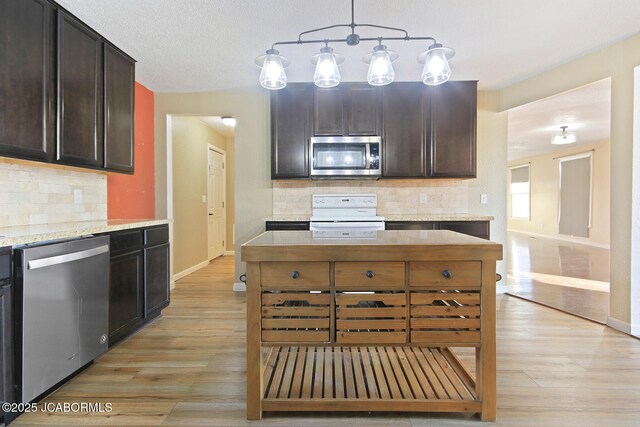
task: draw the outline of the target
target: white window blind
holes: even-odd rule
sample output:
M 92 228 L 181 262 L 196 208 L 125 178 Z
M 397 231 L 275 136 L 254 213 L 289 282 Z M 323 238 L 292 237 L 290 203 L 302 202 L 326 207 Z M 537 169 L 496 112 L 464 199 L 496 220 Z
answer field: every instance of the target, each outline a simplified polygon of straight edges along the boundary
M 529 220 L 530 218 L 530 165 L 526 165 L 510 168 L 510 186 L 511 208 L 511 218 Z

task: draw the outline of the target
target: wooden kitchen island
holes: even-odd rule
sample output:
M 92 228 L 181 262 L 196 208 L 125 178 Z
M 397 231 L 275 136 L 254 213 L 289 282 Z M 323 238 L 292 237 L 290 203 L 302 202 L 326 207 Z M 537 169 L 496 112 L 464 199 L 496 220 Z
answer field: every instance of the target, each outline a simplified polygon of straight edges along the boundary
M 497 260 L 502 259 L 502 245 L 450 231 L 377 231 L 375 237 L 355 239 L 315 239 L 312 231 L 265 232 L 242 246 L 242 260 L 247 263 L 247 419 L 261 419 L 263 411 L 397 411 L 420 412 L 475 412 L 486 422 L 496 418 L 495 290 Z M 453 347 L 475 347 L 475 376 L 460 360 L 453 351 Z

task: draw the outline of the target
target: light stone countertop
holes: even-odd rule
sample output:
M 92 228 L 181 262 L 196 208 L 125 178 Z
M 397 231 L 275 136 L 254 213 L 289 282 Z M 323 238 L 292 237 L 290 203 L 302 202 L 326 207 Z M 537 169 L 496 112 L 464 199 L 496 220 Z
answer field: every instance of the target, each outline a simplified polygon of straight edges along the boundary
M 495 219 L 494 216 L 467 214 L 395 214 L 387 215 L 379 213 L 387 221 L 491 221 Z M 275 215 L 263 218 L 264 221 L 309 221 L 310 215 L 301 215 Z
M 170 220 L 136 219 L 119 219 L 117 220 L 83 221 L 78 222 L 43 224 L 26 226 L 8 227 L 0 228 L 0 247 L 11 246 L 68 238 L 72 238 L 86 235 L 153 226 L 157 225 L 168 224 Z

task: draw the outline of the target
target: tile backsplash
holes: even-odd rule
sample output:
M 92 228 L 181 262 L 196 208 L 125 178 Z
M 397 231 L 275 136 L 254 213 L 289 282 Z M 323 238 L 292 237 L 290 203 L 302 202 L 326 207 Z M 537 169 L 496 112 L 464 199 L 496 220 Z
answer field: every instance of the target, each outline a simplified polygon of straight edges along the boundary
M 381 215 L 404 214 L 463 214 L 468 213 L 468 186 L 467 181 L 461 180 L 389 180 L 367 181 L 273 181 L 273 215 L 311 215 L 311 195 L 316 194 L 350 194 L 354 193 L 377 194 L 378 198 L 378 206 L 377 213 Z M 425 203 L 421 203 L 421 195 Z
M 0 227 L 18 226 L 76 221 L 84 221 L 103 220 L 107 219 L 107 175 L 89 172 L 81 172 L 64 168 L 41 167 L 1 160 L 0 165 Z M 80 190 L 82 200 L 74 203 L 74 190 Z

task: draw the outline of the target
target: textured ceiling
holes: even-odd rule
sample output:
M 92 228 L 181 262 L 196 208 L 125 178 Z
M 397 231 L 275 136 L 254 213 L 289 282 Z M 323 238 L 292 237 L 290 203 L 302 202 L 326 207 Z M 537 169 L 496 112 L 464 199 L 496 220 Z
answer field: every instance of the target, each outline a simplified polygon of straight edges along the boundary
M 301 31 L 350 21 L 350 2 L 346 0 L 109 0 L 59 0 L 57 1 L 138 60 L 136 79 L 154 91 L 200 92 L 258 86 L 259 69 L 254 65 L 254 58 L 263 53 L 275 41 L 294 40 Z M 431 36 L 456 50 L 456 56 L 452 62 L 453 80 L 478 79 L 480 88 L 493 89 L 504 87 L 562 63 L 631 36 L 639 32 L 640 0 L 482 0 L 356 0 L 356 22 L 403 27 L 413 36 Z M 401 57 L 395 64 L 397 80 L 419 80 L 421 68 L 415 57 L 426 48 L 426 43 L 397 41 L 387 43 L 390 49 L 397 50 Z M 282 46 L 281 53 L 293 61 L 287 72 L 290 81 L 312 81 L 313 68 L 308 59 L 320 49 L 318 45 Z M 360 58 L 373 47 L 369 42 L 357 46 L 335 45 L 335 50 L 345 55 L 347 59 L 341 67 L 343 81 L 365 81 L 367 68 Z M 378 36 L 379 32 L 363 29 L 360 36 Z M 344 32 L 329 32 L 327 37 L 344 36 Z
M 568 126 L 567 130 L 576 132 L 577 142 L 571 146 L 579 146 L 610 139 L 611 109 L 611 83 L 609 78 L 600 81 L 566 92 L 509 110 L 508 115 L 508 160 L 511 161 L 555 151 L 568 146 L 551 145 L 551 139 L 554 134 L 560 131 L 560 126 Z

